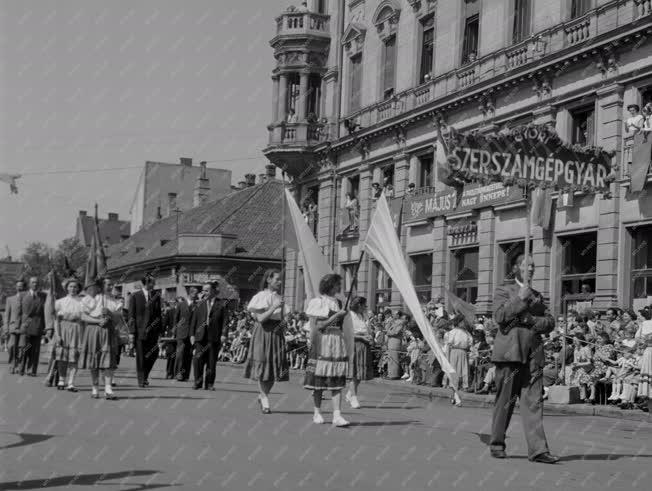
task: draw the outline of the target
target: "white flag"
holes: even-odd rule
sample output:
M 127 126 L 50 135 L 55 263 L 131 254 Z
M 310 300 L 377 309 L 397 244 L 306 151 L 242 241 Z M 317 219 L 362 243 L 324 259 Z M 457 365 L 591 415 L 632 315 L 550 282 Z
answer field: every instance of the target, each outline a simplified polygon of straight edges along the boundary
M 334 273 L 321 252 L 314 236 L 289 190 L 285 188 L 285 193 L 290 219 L 286 229 L 286 238 L 288 246 L 297 250 L 301 259 L 303 266 L 303 273 L 305 284 L 305 291 L 308 299 L 319 297 L 319 283 L 322 277 Z
M 373 258 L 378 261 L 396 285 L 422 334 L 438 360 L 444 372 L 451 374 L 455 372 L 437 341 L 432 328 L 422 310 L 407 267 L 399 241 L 396 235 L 396 231 L 392 222 L 388 204 L 384 192 L 377 201 L 375 210 L 365 241 L 365 247 Z

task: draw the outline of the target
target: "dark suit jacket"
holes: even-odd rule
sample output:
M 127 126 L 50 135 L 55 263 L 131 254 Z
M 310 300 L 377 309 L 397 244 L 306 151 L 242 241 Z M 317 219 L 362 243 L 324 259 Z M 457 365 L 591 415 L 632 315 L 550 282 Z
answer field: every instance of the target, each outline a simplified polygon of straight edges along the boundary
M 190 335 L 195 337 L 195 342 L 205 341 L 214 342 L 219 342 L 226 323 L 228 318 L 226 304 L 223 300 L 215 299 L 209 316 L 207 312 L 208 308 L 208 304 L 207 300 L 202 300 L 197 306 L 192 316 L 190 331 Z
M 45 330 L 45 315 L 44 308 L 46 300 L 46 294 L 43 292 L 36 292 L 36 296 L 32 297 L 29 291 L 22 294 L 20 304 L 22 313 L 21 317 L 20 332 L 29 336 L 42 336 Z
M 144 293 L 140 290 L 131 295 L 128 310 L 128 324 L 130 334 L 135 335 L 136 339 L 141 339 L 158 337 L 163 328 L 162 321 L 161 301 L 159 293 L 150 292 L 149 302 L 146 301 Z
M 541 334 L 550 333 L 554 329 L 555 323 L 554 318 L 550 315 L 542 301 L 538 302 L 524 301 L 518 296 L 519 288 L 517 284 L 499 286 L 495 292 L 493 306 L 494 318 L 499 327 L 494 344 L 492 358 L 492 362 L 513 362 L 526 364 L 535 361 L 534 366 L 542 368 L 545 362 Z M 542 297 L 539 293 L 533 290 L 534 296 Z
M 178 341 L 187 339 L 190 335 L 190 330 L 192 318 L 192 315 L 197 305 L 197 301 L 191 304 L 186 299 L 182 299 L 177 304 L 174 321 L 175 327 L 175 336 Z

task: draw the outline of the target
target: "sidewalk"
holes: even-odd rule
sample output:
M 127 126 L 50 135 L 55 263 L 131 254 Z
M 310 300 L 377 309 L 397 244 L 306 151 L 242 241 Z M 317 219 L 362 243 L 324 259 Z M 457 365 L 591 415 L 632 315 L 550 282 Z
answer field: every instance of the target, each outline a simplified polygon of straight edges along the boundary
M 553 414 L 571 414 L 587 416 L 597 416 L 627 420 L 632 421 L 638 421 L 652 423 L 652 417 L 647 413 L 637 410 L 622 410 L 616 407 L 612 406 L 581 404 L 551 404 L 545 401 L 545 412 Z M 450 399 L 451 395 L 451 389 L 437 388 L 433 387 L 409 384 L 399 380 L 389 380 L 377 378 L 371 383 L 379 385 L 385 385 L 405 391 L 423 396 Z M 482 395 L 463 392 L 459 392 L 463 403 L 467 402 L 471 403 L 475 407 L 492 407 L 495 395 Z

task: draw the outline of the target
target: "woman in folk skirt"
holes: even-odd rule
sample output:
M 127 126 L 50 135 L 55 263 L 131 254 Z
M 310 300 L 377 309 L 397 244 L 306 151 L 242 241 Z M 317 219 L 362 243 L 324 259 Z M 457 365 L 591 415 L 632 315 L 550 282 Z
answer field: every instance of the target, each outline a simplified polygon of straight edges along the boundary
M 473 339 L 468 329 L 469 324 L 460 313 L 452 320 L 454 328 L 445 335 L 445 339 L 449 350 L 449 361 L 455 370 L 455 374 L 450 374 L 450 385 L 453 390 L 453 395 L 451 403 L 461 407 L 461 400 L 459 397 L 458 392 L 461 386 L 466 391 L 469 387 L 469 353 L 470 349 L 473 344 Z
M 115 327 L 112 316 L 122 308 L 122 303 L 111 296 L 113 286 L 111 280 L 103 279 L 86 286 L 88 295 L 83 300 L 85 315 L 86 326 L 81 356 L 82 368 L 90 369 L 92 381 L 92 398 L 99 399 L 99 385 L 100 371 L 104 377 L 105 387 L 104 396 L 108 401 L 117 399 L 111 385 L 113 371 L 115 367 L 117 346 L 116 344 Z
M 84 308 L 81 299 L 78 295 L 81 289 L 81 283 L 75 278 L 69 278 L 64 283 L 64 289 L 68 292 L 67 296 L 55 301 L 56 322 L 54 326 L 55 332 L 53 340 L 53 354 L 59 376 L 57 387 L 60 391 L 64 389 L 66 376 L 68 373 L 67 391 L 77 392 L 74 382 L 78 367 L 84 332 L 84 325 L 83 318 Z
M 358 387 L 361 381 L 372 380 L 374 376 L 373 357 L 371 349 L 373 341 L 369 324 L 365 314 L 367 307 L 367 302 L 365 297 L 356 297 L 351 301 L 349 314 L 345 319 L 345 324 L 350 323 L 354 338 L 354 345 L 353 356 L 351 362 L 351 378 L 350 387 L 346 397 L 352 408 L 357 409 L 361 407 L 358 398 Z
M 244 375 L 245 377 L 258 382 L 260 393 L 258 398 L 261 410 L 265 414 L 270 414 L 269 394 L 275 382 L 289 381 L 289 369 L 287 361 L 285 339 L 284 335 L 285 323 L 282 319 L 283 308 L 288 313 L 280 293 L 282 284 L 280 271 L 273 269 L 269 269 L 265 272 L 261 285 L 261 291 L 254 296 L 249 303 L 247 309 L 252 315 L 256 322 L 250 342 Z
M 341 416 L 341 391 L 346 385 L 349 358 L 343 328 L 343 320 L 347 314 L 347 310 L 342 310 L 341 304 L 335 297 L 341 290 L 342 279 L 340 275 L 334 274 L 328 274 L 321 279 L 319 287 L 320 297 L 311 299 L 306 309 L 306 313 L 310 320 L 311 330 L 311 347 L 304 380 L 304 387 L 313 391 L 314 413 L 313 422 L 317 424 L 325 423 L 321 412 L 322 394 L 324 390 L 330 390 L 332 394 L 333 416 L 332 424 L 339 427 L 348 426 L 348 422 Z

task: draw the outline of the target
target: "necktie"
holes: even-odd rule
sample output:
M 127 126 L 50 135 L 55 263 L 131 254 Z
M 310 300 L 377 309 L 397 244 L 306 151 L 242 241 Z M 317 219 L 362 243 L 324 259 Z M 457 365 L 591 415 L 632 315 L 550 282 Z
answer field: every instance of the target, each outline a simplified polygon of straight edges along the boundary
M 210 318 L 210 313 L 212 308 L 213 302 L 213 300 L 211 300 L 208 302 L 207 317 L 207 323 L 209 322 Z

